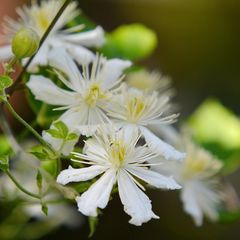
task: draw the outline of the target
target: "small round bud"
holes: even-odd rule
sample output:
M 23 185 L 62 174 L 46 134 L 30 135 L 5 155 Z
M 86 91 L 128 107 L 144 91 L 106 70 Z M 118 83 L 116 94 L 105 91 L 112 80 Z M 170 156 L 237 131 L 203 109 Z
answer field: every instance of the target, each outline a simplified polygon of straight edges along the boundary
M 17 32 L 13 38 L 12 43 L 12 51 L 16 57 L 16 58 L 21 59 L 33 56 L 35 54 L 39 47 L 40 42 L 40 38 L 37 34 L 36 32 L 29 28 L 23 28 Z

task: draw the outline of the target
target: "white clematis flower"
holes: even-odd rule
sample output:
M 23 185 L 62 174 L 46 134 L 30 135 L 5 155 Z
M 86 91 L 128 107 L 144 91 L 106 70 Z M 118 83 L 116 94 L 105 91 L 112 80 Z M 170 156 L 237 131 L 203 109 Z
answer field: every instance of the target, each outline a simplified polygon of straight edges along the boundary
M 115 123 L 121 127 L 125 127 L 130 131 L 134 129 L 138 129 L 144 137 L 146 141 L 153 150 L 162 155 L 167 159 L 171 159 L 180 160 L 184 157 L 184 154 L 178 151 L 168 144 L 156 136 L 150 129 L 153 126 L 158 126 L 162 128 L 166 125 L 175 122 L 178 115 L 174 114 L 165 115 L 168 109 L 169 105 L 169 97 L 164 94 L 161 96 L 155 91 L 151 93 L 146 92 L 142 91 L 132 88 L 126 88 L 125 86 L 119 94 L 115 96 L 110 108 L 108 110 L 108 115 L 114 119 Z
M 219 183 L 216 174 L 218 173 L 222 166 L 221 162 L 216 159 L 208 152 L 200 147 L 195 145 L 188 139 L 183 140 L 185 136 L 182 137 L 176 133 L 174 134 L 179 138 L 174 140 L 176 143 L 178 139 L 178 145 L 184 145 L 183 147 L 186 152 L 186 157 L 183 162 L 180 163 L 175 161 L 165 163 L 160 166 L 162 167 L 154 166 L 153 169 L 163 174 L 172 174 L 177 181 L 182 185 L 181 194 L 181 199 L 183 203 L 185 211 L 190 215 L 191 215 L 194 221 L 197 226 L 201 226 L 203 221 L 203 216 L 206 215 L 211 221 L 216 221 L 218 217 L 218 213 L 217 209 L 221 201 L 221 195 L 219 191 Z M 175 130 L 171 129 L 172 133 Z M 152 161 L 153 164 L 156 161 Z
M 35 57 L 29 69 L 33 71 L 36 70 L 38 65 L 47 65 L 47 59 L 50 49 L 54 47 L 60 47 L 65 49 L 80 63 L 87 63 L 94 58 L 94 54 L 85 47 L 100 47 L 104 42 L 104 32 L 101 27 L 97 27 L 93 30 L 85 32 L 81 32 L 85 25 L 80 25 L 64 29 L 67 24 L 80 14 L 80 12 L 77 8 L 77 2 L 71 2 L 63 13 L 57 22 L 49 35 Z M 52 21 L 63 4 L 63 0 L 43 0 L 38 5 L 37 1 L 32 1 L 31 6 L 24 6 L 15 10 L 19 16 L 19 20 L 14 20 L 10 18 L 6 18 L 6 23 L 4 27 L 5 38 L 8 45 L 0 47 L 0 60 L 4 61 L 10 59 L 13 55 L 11 49 L 11 40 L 14 34 L 23 27 L 33 28 L 40 37 L 42 37 L 50 25 Z
M 124 206 L 125 212 L 131 216 L 130 223 L 139 226 L 153 218 L 159 218 L 152 211 L 151 201 L 140 189 L 145 189 L 137 179 L 140 179 L 149 184 L 157 188 L 172 189 L 179 189 L 180 187 L 172 177 L 167 177 L 149 169 L 149 165 L 148 161 L 156 156 L 146 145 L 142 146 L 136 146 L 140 136 L 137 131 L 130 133 L 125 129 L 115 131 L 112 129 L 100 129 L 98 134 L 95 134 L 92 139 L 86 141 L 86 145 L 83 154 L 75 153 L 75 156 L 84 160 L 74 160 L 91 166 L 78 169 L 71 168 L 62 171 L 57 178 L 57 182 L 64 185 L 70 182 L 77 182 L 89 180 L 101 175 L 99 179 L 85 192 L 81 196 L 76 198 L 79 211 L 85 215 L 90 216 L 97 216 L 97 208 L 105 208 L 109 200 L 113 186 L 117 183 L 119 193 L 121 201 Z
M 126 78 L 126 82 L 131 88 L 135 88 L 140 90 L 144 90 L 152 92 L 155 91 L 164 92 L 168 91 L 172 92 L 172 88 L 170 91 L 171 80 L 170 77 L 162 75 L 159 71 L 154 71 L 140 70 L 140 71 L 129 73 Z
M 66 90 L 58 87 L 49 79 L 42 76 L 31 76 L 30 80 L 27 85 L 37 99 L 52 105 L 59 106 L 59 109 L 67 111 L 60 117 L 60 121 L 64 122 L 71 132 L 77 128 L 81 135 L 91 136 L 99 125 L 110 122 L 105 112 L 105 111 L 111 100 L 116 87 L 118 86 L 122 79 L 123 70 L 131 65 L 131 62 L 117 59 L 106 60 L 104 57 L 97 57 L 92 64 L 92 68 L 90 70 L 90 65 L 83 65 L 83 69 L 81 72 L 77 66 L 65 50 L 55 48 L 49 55 L 49 61 L 50 65 L 56 68 L 59 78 L 68 89 Z M 59 72 L 61 70 L 68 78 L 68 79 Z

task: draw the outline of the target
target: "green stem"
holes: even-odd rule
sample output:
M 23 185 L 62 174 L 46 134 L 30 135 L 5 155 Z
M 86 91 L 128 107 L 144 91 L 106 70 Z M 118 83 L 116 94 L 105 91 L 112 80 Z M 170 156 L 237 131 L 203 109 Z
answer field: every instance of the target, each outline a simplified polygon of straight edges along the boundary
M 19 190 L 20 190 L 24 193 L 32 197 L 37 199 L 41 199 L 41 196 L 38 195 L 31 192 L 27 190 L 23 187 L 21 185 L 13 175 L 8 171 L 6 171 L 6 173 L 8 176 L 13 182 Z
M 34 129 L 23 119 L 17 114 L 7 99 L 7 98 L 6 96 L 5 103 L 8 109 L 16 119 L 32 133 L 38 140 L 41 144 L 49 149 L 54 153 L 55 153 L 55 151 L 49 144 L 45 142 L 39 133 Z

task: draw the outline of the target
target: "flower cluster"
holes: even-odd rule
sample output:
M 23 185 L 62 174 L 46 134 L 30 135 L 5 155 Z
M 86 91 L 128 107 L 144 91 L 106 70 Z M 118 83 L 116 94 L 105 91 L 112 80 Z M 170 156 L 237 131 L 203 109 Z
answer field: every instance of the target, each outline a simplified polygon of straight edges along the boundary
M 85 30 L 84 24 L 73 25 L 69 24 L 80 15 L 76 2 L 72 2 L 67 7 L 54 26 L 36 54 L 28 68 L 29 77 L 25 84 L 34 99 L 49 107 L 57 116 L 39 137 L 34 129 L 33 134 L 38 137 L 44 146 L 33 153 L 39 160 L 56 161 L 57 166 L 53 174 L 55 185 L 63 191 L 67 191 L 64 185 L 74 186 L 74 183 L 89 182 L 89 188 L 75 197 L 79 212 L 87 216 L 97 217 L 99 210 L 106 207 L 112 195 L 118 192 L 125 211 L 131 218 L 130 223 L 139 226 L 153 218 L 159 218 L 152 210 L 151 201 L 144 192 L 147 187 L 171 190 L 180 189 L 185 211 L 193 217 L 197 225 L 202 225 L 203 213 L 213 220 L 217 219 L 217 207 L 221 200 L 216 187 L 215 174 L 221 169 L 221 164 L 206 151 L 197 147 L 189 139 L 185 145 L 184 137 L 176 132 L 170 125 L 177 121 L 179 114 L 174 113 L 175 109 L 171 101 L 174 92 L 170 87 L 170 79 L 157 72 L 149 72 L 145 70 L 137 71 L 130 69 L 134 63 L 125 59 L 113 58 L 109 59 L 102 54 L 100 49 L 95 53 L 92 48 L 97 48 L 104 44 L 104 30 L 99 26 L 91 30 Z M 6 17 L 5 36 L 8 44 L 0 49 L 0 60 L 7 60 L 14 56 L 11 46 L 11 37 L 24 27 L 34 30 L 42 39 L 62 5 L 64 1 L 52 0 L 38 2 L 32 1 L 31 6 L 16 9 L 20 19 L 14 20 Z M 61 160 L 68 160 L 68 168 L 62 167 Z M 49 74 L 43 74 L 41 70 L 44 66 Z M 29 58 L 21 59 L 23 65 Z M 18 43 L 14 43 L 14 50 L 18 48 Z M 32 194 L 36 199 L 38 196 Z

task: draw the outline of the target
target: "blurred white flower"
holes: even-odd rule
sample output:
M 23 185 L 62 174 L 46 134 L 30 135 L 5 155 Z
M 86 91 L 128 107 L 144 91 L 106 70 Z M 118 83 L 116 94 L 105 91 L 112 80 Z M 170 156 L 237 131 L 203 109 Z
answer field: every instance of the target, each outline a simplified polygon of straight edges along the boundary
M 166 159 L 170 159 L 181 160 L 184 156 L 184 154 L 178 151 L 168 144 L 159 138 L 150 130 L 152 126 L 156 128 L 164 128 L 164 126 L 172 123 L 176 121 L 178 114 L 168 114 L 169 102 L 169 96 L 164 94 L 160 95 L 155 91 L 150 93 L 132 88 L 123 87 L 119 94 L 115 95 L 111 105 L 108 110 L 108 115 L 113 119 L 115 123 L 121 127 L 124 127 L 131 131 L 135 129 L 138 129 L 144 137 L 149 146 L 150 147 L 159 154 L 164 156 Z
M 124 69 L 130 66 L 131 62 L 118 59 L 107 60 L 102 57 L 98 57 L 92 62 L 92 66 L 88 65 L 82 65 L 82 71 L 80 71 L 74 62 L 64 49 L 55 48 L 49 55 L 49 62 L 52 67 L 55 67 L 59 78 L 68 89 L 68 90 L 60 88 L 49 79 L 42 76 L 35 75 L 31 76 L 30 80 L 27 85 L 35 96 L 35 98 L 51 105 L 61 106 L 55 110 L 66 110 L 64 114 L 59 119 L 66 124 L 70 132 L 78 129 L 81 135 L 91 136 L 99 125 L 110 122 L 105 112 L 108 105 L 116 88 L 122 80 L 121 76 Z M 60 73 L 60 71 L 64 73 L 64 75 Z
M 149 165 L 148 161 L 156 156 L 147 145 L 141 146 L 136 146 L 140 136 L 137 131 L 130 132 L 126 129 L 122 129 L 117 131 L 108 127 L 99 129 L 92 139 L 86 141 L 86 143 L 83 154 L 79 153 L 74 153 L 76 158 L 79 158 L 83 160 L 72 159 L 74 161 L 86 164 L 91 166 L 77 169 L 70 167 L 66 170 L 62 171 L 57 178 L 57 182 L 65 185 L 70 182 L 75 182 L 86 181 L 102 175 L 89 189 L 76 199 L 79 211 L 88 216 L 97 216 L 97 208 L 105 208 L 109 200 L 113 188 L 116 182 L 117 184 L 121 201 L 124 206 L 125 212 L 131 216 L 130 223 L 139 226 L 153 218 L 158 218 L 152 211 L 151 201 L 140 189 L 144 189 L 139 180 L 141 180 L 157 188 L 170 189 L 179 189 L 180 187 L 172 177 L 167 177 L 149 169 Z
M 175 136 L 177 139 L 172 138 L 177 145 L 182 147 L 186 153 L 186 157 L 181 163 L 174 161 L 166 162 L 160 166 L 162 167 L 154 166 L 153 169 L 161 173 L 168 174 L 172 174 L 177 181 L 182 185 L 181 194 L 181 199 L 184 205 L 184 209 L 188 214 L 192 216 L 196 225 L 201 227 L 203 220 L 203 216 L 206 215 L 210 220 L 215 221 L 218 219 L 218 208 L 221 201 L 221 194 L 219 188 L 219 182 L 216 176 L 223 164 L 207 151 L 191 142 L 191 140 L 184 135 L 178 135 L 175 131 Z M 174 132 L 174 129 L 168 129 L 172 132 Z M 153 164 L 156 161 L 152 161 Z
M 162 75 L 159 71 L 152 71 L 152 72 L 145 70 L 142 70 L 134 72 L 128 74 L 126 78 L 126 83 L 132 88 L 136 88 L 140 90 L 144 90 L 152 92 L 155 91 L 164 92 L 168 90 L 169 90 L 171 83 L 171 79 L 167 76 Z
M 84 25 L 80 25 L 68 28 L 65 28 L 67 24 L 80 14 L 76 2 L 71 2 L 65 10 L 59 19 L 34 59 L 30 67 L 30 70 L 36 70 L 38 65 L 47 65 L 47 57 L 49 52 L 52 47 L 60 47 L 65 49 L 80 63 L 86 63 L 90 61 L 94 58 L 94 54 L 85 47 L 100 47 L 104 42 L 104 32 L 101 27 L 97 27 L 93 30 L 82 32 Z M 11 40 L 14 34 L 19 30 L 24 27 L 32 28 L 41 37 L 42 37 L 63 4 L 63 0 L 46 0 L 37 2 L 33 0 L 30 6 L 19 7 L 16 11 L 20 19 L 16 20 L 7 17 L 5 18 L 4 34 L 6 35 L 3 36 L 8 44 L 7 46 L 0 47 L 0 60 L 7 60 L 13 56 L 11 49 Z

